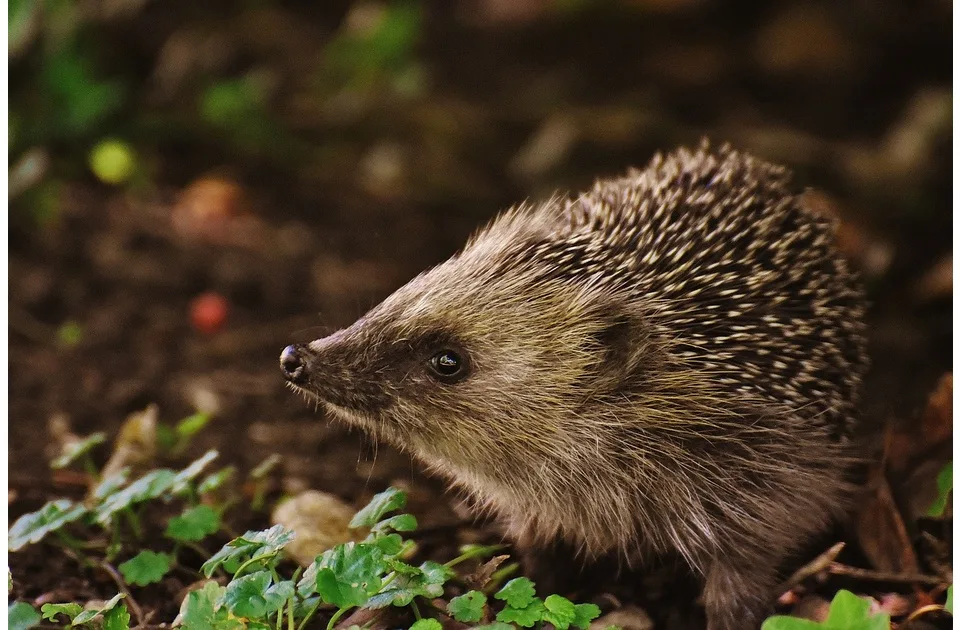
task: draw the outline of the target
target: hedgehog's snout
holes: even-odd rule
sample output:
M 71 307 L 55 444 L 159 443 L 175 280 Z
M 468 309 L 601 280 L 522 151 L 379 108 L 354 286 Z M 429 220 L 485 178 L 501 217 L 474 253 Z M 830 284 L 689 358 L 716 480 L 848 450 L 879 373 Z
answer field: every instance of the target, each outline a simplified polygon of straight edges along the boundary
M 295 384 L 302 384 L 305 380 L 306 375 L 304 353 L 301 345 L 288 345 L 282 352 L 280 356 L 280 366 L 284 376 L 288 382 Z

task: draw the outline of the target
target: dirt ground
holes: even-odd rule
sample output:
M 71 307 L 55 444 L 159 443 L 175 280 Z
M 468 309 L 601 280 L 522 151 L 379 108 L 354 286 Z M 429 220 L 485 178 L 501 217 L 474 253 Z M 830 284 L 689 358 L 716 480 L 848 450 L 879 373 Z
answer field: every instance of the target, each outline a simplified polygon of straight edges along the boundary
M 273 103 L 278 116 L 312 152 L 294 164 L 248 155 L 196 138 L 155 138 L 153 180 L 146 190 L 120 191 L 79 172 L 61 192 L 59 217 L 41 229 L 19 219 L 13 208 L 9 255 L 9 445 L 12 518 L 56 496 L 77 494 L 46 466 L 55 449 L 51 419 L 65 420 L 77 435 L 103 430 L 112 435 L 129 414 L 156 403 L 165 422 L 192 414 L 199 400 L 217 407 L 216 420 L 196 441 L 194 452 L 216 447 L 224 459 L 247 471 L 273 452 L 283 455 L 274 494 L 309 487 L 331 492 L 358 506 L 388 485 L 406 486 L 421 526 L 441 532 L 426 552 L 446 550 L 461 539 L 496 539 L 491 527 L 473 522 L 442 485 L 404 455 L 331 424 L 285 387 L 276 361 L 282 348 L 346 325 L 422 269 L 445 259 L 485 220 L 512 203 L 586 185 L 595 177 L 645 163 L 654 152 L 709 135 L 793 167 L 799 186 L 817 186 L 844 220 L 845 247 L 869 282 L 872 369 L 865 408 L 871 422 L 913 422 L 941 375 L 952 370 L 950 35 L 948 2 L 852 3 L 847 8 L 814 3 L 735 4 L 636 2 L 645 8 L 629 13 L 596 11 L 565 18 L 537 12 L 508 11 L 495 2 L 462 2 L 427 10 L 417 57 L 429 74 L 428 88 L 408 99 L 373 98 L 355 114 L 334 111 L 338 103 L 305 104 L 296 56 L 311 57 L 343 18 L 342 12 L 311 10 L 309 3 L 264 6 L 258 15 L 228 16 L 217 30 L 208 14 L 157 20 L 156 6 L 120 30 L 142 64 L 185 25 L 221 34 L 235 49 L 232 65 L 266 65 L 281 84 Z M 16 597 L 101 595 L 112 588 L 37 550 L 11 555 Z M 204 335 L 190 322 L 190 301 L 211 290 L 229 301 L 229 319 L 216 333 Z M 226 233 L 206 234 L 187 224 L 208 207 L 227 207 Z M 83 336 L 73 348 L 57 342 L 56 330 L 69 320 L 79 324 Z M 183 581 L 158 585 L 153 600 L 175 599 Z M 161 607 L 157 620 L 172 620 L 177 602 Z M 249 522 L 266 524 L 264 513 Z

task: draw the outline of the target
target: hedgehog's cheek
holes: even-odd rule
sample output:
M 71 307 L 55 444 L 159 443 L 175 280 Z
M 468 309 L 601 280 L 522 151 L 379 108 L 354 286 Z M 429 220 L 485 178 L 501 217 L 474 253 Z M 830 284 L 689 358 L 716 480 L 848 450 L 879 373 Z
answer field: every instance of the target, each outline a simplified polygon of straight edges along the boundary
M 607 318 L 604 326 L 592 335 L 589 341 L 591 347 L 595 353 L 595 362 L 586 370 L 584 388 L 593 392 L 607 393 L 624 390 L 646 361 L 649 346 L 644 325 L 641 320 L 625 312 L 616 312 Z

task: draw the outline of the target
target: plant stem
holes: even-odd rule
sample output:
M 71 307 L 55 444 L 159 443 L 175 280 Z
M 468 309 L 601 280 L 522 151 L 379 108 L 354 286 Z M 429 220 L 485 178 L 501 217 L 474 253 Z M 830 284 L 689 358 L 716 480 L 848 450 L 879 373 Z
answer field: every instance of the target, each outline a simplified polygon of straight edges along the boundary
M 95 487 L 99 482 L 101 480 L 99 471 L 95 465 L 93 460 L 89 453 L 85 453 L 82 459 L 84 468 L 88 475 L 90 475 L 92 481 L 91 488 Z
M 126 601 L 137 621 L 137 626 L 143 625 L 145 619 L 144 614 L 141 608 L 130 592 L 123 578 L 111 563 L 103 561 L 98 565 L 110 575 L 116 584 L 120 592 L 124 594 Z
M 194 551 L 196 553 L 202 558 L 206 560 L 211 557 L 210 553 L 204 548 L 197 543 L 192 541 L 180 541 L 179 544 Z
M 415 617 L 418 621 L 422 619 L 422 617 L 418 606 L 415 600 L 411 600 L 410 605 L 413 611 Z
M 319 597 L 316 603 L 309 611 L 305 616 L 298 627 L 298 630 L 303 630 L 306 626 L 307 623 L 317 611 L 322 602 L 322 601 Z
M 242 564 L 241 565 L 234 574 L 232 579 L 236 579 L 242 575 L 243 570 L 253 563 L 272 558 L 276 556 L 280 552 L 274 551 L 269 553 L 263 554 L 252 558 Z
M 135 539 L 139 541 L 142 535 L 142 530 L 139 517 L 133 509 L 129 506 L 124 508 L 122 512 L 125 516 L 134 534 Z
M 351 608 L 339 608 L 334 614 L 329 621 L 327 626 L 327 630 L 333 630 L 337 621 Z
M 462 562 L 475 557 L 488 555 L 506 547 L 502 545 L 497 545 L 492 547 L 474 547 L 444 564 L 444 567 L 451 568 Z

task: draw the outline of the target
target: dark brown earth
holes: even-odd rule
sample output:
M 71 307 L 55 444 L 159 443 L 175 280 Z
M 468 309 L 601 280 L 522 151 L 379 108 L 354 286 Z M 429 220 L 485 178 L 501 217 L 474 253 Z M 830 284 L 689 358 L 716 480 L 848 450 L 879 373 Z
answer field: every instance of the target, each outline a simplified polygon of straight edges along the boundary
M 589 184 L 593 178 L 645 163 L 654 151 L 712 136 L 795 168 L 798 185 L 822 188 L 844 221 L 846 247 L 869 281 L 872 363 L 865 414 L 875 423 L 912 421 L 941 375 L 951 370 L 952 293 L 925 276 L 951 252 L 950 4 L 945 2 L 785 3 L 636 2 L 624 7 L 556 15 L 539 2 L 520 3 L 531 12 L 498 17 L 492 1 L 429 5 L 416 55 L 429 79 L 412 98 L 375 90 L 352 109 L 308 88 L 322 61 L 324 46 L 343 19 L 347 6 L 314 9 L 311 3 L 270 4 L 238 14 L 179 3 L 149 4 L 136 18 L 102 27 L 142 79 L 142 108 L 156 107 L 148 78 L 160 65 L 159 49 L 177 33 L 199 31 L 223 38 L 227 61 L 214 71 L 226 75 L 264 68 L 277 84 L 270 111 L 296 141 L 290 152 L 238 151 L 225 140 L 182 129 L 138 137 L 152 165 L 150 186 L 127 192 L 101 185 L 80 168 L 65 178 L 57 220 L 38 228 L 13 203 L 9 255 L 10 518 L 77 490 L 56 482 L 46 463 L 55 452 L 48 429 L 51 418 L 65 415 L 74 433 L 115 432 L 127 415 L 156 402 L 166 423 L 193 413 L 198 391 L 212 393 L 220 410 L 191 452 L 217 448 L 225 460 L 247 471 L 273 452 L 283 457 L 274 493 L 308 487 L 329 491 L 358 506 L 388 485 L 404 486 L 423 528 L 440 528 L 426 540 L 425 554 L 448 554 L 458 539 L 497 539 L 492 528 L 471 522 L 440 481 L 423 475 L 421 466 L 384 445 L 376 447 L 332 424 L 285 388 L 276 363 L 280 350 L 350 323 L 415 273 L 450 256 L 476 227 L 511 203 Z M 16 597 L 61 601 L 112 594 L 112 582 L 40 547 L 10 556 Z M 184 212 L 186 189 L 202 176 L 236 182 L 249 218 L 228 225 L 227 238 L 189 235 L 171 217 Z M 201 334 L 190 324 L 190 301 L 210 290 L 229 300 L 229 319 L 214 335 Z M 157 608 L 156 621 L 171 621 L 189 578 L 182 576 L 148 589 L 139 599 Z M 83 331 L 80 344 L 70 349 L 56 342 L 57 328 L 75 320 Z M 266 525 L 266 514 L 238 515 L 238 527 Z M 71 159 L 77 146 L 50 147 L 55 159 Z

